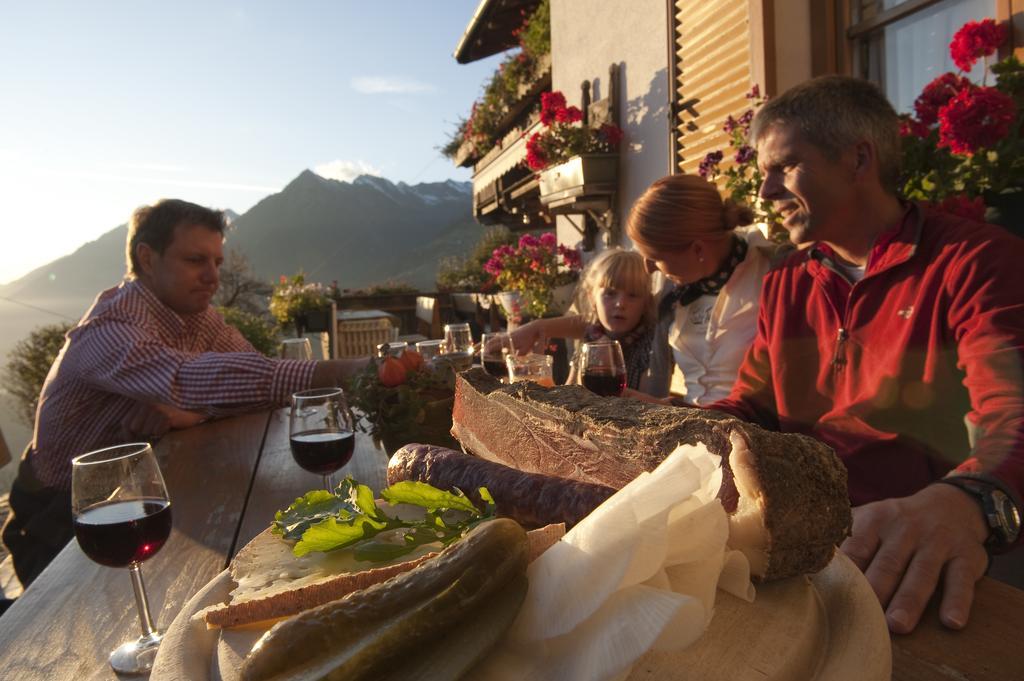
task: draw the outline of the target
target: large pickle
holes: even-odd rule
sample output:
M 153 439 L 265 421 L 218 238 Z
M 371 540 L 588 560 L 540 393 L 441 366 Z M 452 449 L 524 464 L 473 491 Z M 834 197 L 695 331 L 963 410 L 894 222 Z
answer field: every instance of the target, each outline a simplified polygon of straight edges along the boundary
M 325 679 L 343 681 L 372 678 L 395 665 L 409 662 L 403 656 L 430 645 L 493 597 L 515 578 L 525 574 L 528 543 L 524 529 L 510 519 L 498 519 L 482 524 L 460 541 L 446 548 L 440 555 L 395 578 L 295 616 L 274 626 L 261 638 L 243 664 L 241 677 L 246 681 Z

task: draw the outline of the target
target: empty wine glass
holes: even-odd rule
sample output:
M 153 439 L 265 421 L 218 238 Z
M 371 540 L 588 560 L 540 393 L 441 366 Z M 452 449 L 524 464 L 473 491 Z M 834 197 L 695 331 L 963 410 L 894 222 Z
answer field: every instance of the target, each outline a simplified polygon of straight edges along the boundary
M 312 360 L 312 353 L 310 341 L 306 338 L 290 338 L 282 341 L 280 352 L 280 357 L 284 359 Z
M 415 346 L 417 351 L 421 356 L 425 362 L 432 362 L 442 354 L 445 342 L 443 339 L 433 339 L 417 342 Z
M 333 492 L 332 474 L 347 464 L 351 459 L 354 449 L 354 432 L 352 416 L 341 388 L 322 388 L 303 391 L 293 394 L 289 423 L 290 446 L 294 460 L 305 470 L 322 475 L 325 489 Z
M 396 340 L 376 345 L 377 358 L 383 358 L 387 356 L 398 358 L 408 349 L 408 345 L 407 341 L 398 341 Z
M 141 638 L 124 643 L 110 654 L 109 663 L 117 673 L 138 674 L 150 671 L 162 636 L 153 625 L 140 567 L 141 563 L 154 555 L 168 539 L 172 527 L 170 501 L 162 475 L 152 449 L 148 443 L 133 443 L 106 448 L 81 455 L 72 459 L 72 509 L 75 534 L 82 551 L 92 560 L 105 566 L 129 569 L 142 631 Z
M 581 364 L 580 371 L 583 385 L 596 394 L 603 396 L 621 396 L 626 386 L 626 373 L 624 360 L 620 344 L 615 340 L 602 340 L 582 344 L 580 360 Z
M 473 341 L 471 329 L 468 323 L 454 323 L 445 325 L 444 330 L 445 336 L 444 341 L 443 358 L 448 362 L 458 371 L 466 370 L 472 366 L 473 346 Z
M 502 379 L 508 377 L 508 370 L 506 364 L 506 356 L 514 353 L 511 338 L 508 333 L 499 332 L 497 333 L 484 333 L 481 338 L 480 351 L 481 364 L 486 372 L 496 378 Z

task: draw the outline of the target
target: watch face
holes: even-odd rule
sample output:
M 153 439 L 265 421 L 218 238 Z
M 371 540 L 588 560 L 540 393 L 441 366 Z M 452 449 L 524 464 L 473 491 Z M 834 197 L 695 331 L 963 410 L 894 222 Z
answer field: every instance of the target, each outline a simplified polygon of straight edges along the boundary
M 1021 522 L 1020 513 L 1016 506 L 1010 498 L 1000 490 L 994 490 L 991 495 L 996 507 L 997 512 L 1007 543 L 1013 543 L 1019 535 Z

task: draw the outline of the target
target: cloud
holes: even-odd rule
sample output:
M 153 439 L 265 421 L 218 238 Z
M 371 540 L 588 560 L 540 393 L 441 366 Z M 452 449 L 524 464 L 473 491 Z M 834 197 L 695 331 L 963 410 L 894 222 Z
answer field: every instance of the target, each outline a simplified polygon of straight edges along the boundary
M 336 160 L 325 163 L 319 164 L 314 168 L 314 172 L 324 178 L 346 182 L 350 182 L 361 175 L 383 176 L 380 170 L 361 160 L 352 161 L 344 160 Z
M 350 86 L 358 92 L 365 94 L 414 94 L 427 93 L 436 91 L 436 87 L 431 84 L 404 78 L 368 76 L 353 78 Z

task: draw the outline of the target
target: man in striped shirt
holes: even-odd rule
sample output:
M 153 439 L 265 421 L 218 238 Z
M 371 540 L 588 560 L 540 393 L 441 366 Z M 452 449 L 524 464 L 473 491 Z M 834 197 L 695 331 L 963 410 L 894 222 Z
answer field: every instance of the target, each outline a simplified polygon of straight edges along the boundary
M 82 453 L 127 441 L 158 437 L 171 428 L 186 427 L 207 419 L 287 404 L 292 393 L 306 388 L 338 385 L 342 378 L 364 366 L 367 359 L 318 361 L 274 360 L 261 355 L 209 305 L 218 287 L 225 226 L 223 213 L 180 200 L 164 200 L 136 211 L 130 224 L 126 249 L 129 273 L 122 285 L 102 292 L 80 322 L 71 331 L 42 388 L 33 437 L 9 496 L 12 514 L 2 533 L 20 579 L 26 587 L 72 536 L 70 505 L 71 459 Z

